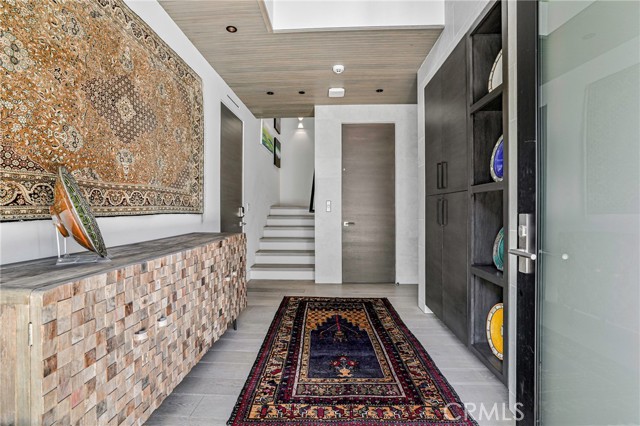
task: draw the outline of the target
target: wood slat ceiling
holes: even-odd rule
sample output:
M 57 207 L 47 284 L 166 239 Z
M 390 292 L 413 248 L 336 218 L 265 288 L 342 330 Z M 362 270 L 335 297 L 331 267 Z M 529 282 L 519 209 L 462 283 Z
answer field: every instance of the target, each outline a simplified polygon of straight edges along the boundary
M 442 29 L 403 29 L 273 33 L 265 24 L 259 0 L 161 0 L 161 4 L 175 22 L 257 118 L 313 116 L 314 105 L 363 104 L 416 104 L 416 72 L 438 37 Z M 327 98 L 329 87 L 345 87 L 345 98 Z M 333 64 L 344 64 L 345 72 L 338 76 L 332 72 Z M 236 26 L 239 32 L 232 34 L 226 31 L 228 25 Z M 275 95 L 267 96 L 266 91 L 273 91 Z M 380 88 L 384 89 L 383 94 L 375 91 Z

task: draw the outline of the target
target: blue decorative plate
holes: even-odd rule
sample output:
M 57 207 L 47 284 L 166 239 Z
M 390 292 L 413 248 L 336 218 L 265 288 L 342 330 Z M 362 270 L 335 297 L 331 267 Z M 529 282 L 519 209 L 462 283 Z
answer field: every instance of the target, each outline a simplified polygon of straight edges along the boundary
M 495 265 L 498 270 L 503 271 L 504 263 L 504 228 L 501 228 L 496 237 L 493 245 L 493 249 L 492 253 L 493 261 Z
M 503 135 L 501 135 L 495 145 L 492 152 L 490 163 L 490 170 L 491 176 L 495 182 L 499 182 L 503 180 L 504 170 L 504 142 Z

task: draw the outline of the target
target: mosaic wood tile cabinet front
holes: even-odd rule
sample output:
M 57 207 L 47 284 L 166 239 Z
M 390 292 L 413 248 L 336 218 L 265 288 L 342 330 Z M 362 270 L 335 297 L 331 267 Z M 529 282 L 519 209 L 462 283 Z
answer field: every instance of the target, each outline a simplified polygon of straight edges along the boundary
M 63 425 L 80 423 L 94 425 L 142 424 L 238 316 L 247 303 L 246 280 L 246 242 L 244 234 L 218 234 L 198 233 L 112 248 L 110 263 L 55 268 L 51 259 L 7 265 L 0 268 L 0 424 Z

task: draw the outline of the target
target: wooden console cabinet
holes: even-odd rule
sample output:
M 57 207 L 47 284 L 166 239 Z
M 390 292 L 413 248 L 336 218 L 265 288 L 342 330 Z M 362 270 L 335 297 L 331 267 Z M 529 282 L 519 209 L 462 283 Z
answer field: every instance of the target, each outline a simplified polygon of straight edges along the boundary
M 56 267 L 54 258 L 1 266 L 0 273 L 0 425 L 105 424 L 142 424 L 223 333 L 246 305 L 246 243 L 244 234 L 219 234 L 199 233 L 110 248 L 111 263 Z

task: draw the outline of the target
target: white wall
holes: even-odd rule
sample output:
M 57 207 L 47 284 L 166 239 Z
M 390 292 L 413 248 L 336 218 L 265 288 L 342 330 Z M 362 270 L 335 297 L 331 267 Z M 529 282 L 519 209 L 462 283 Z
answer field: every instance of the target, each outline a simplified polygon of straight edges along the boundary
M 396 281 L 400 283 L 416 283 L 418 278 L 417 236 L 418 212 L 417 125 L 415 105 L 345 105 L 341 106 L 315 106 L 315 140 L 323 142 L 315 144 L 316 193 L 316 283 L 342 283 L 342 255 L 341 178 L 342 174 L 341 147 L 341 128 L 343 123 L 395 123 L 395 138 L 396 146 L 395 155 L 396 237 Z M 325 212 L 325 202 L 331 200 L 332 212 Z
M 297 128 L 300 121 L 296 118 L 281 119 L 281 135 L 277 138 L 281 141 L 282 151 L 282 157 L 280 173 L 280 205 L 309 206 L 314 169 L 314 118 L 303 118 L 302 122 L 304 129 Z
M 107 247 L 193 232 L 217 232 L 220 228 L 220 101 L 224 102 L 244 123 L 244 171 L 251 177 L 244 182 L 244 201 L 250 204 L 246 220 L 250 224 L 246 227 L 249 254 L 248 265 L 252 264 L 252 257 L 265 221 L 269 205 L 276 203 L 279 198 L 279 185 L 265 186 L 257 184 L 266 181 L 278 182 L 278 173 L 269 160 L 264 158 L 266 150 L 260 146 L 260 123 L 242 103 L 155 0 L 126 0 L 129 7 L 151 26 L 163 40 L 169 44 L 202 78 L 204 102 L 204 142 L 205 146 L 204 215 L 186 214 L 108 217 L 97 218 Z M 20 222 L 5 222 L 0 224 L 0 264 L 56 255 L 55 233 L 51 220 Z M 79 246 L 72 242 L 69 247 L 74 251 L 82 250 Z M 232 104 L 229 97 L 239 106 Z

